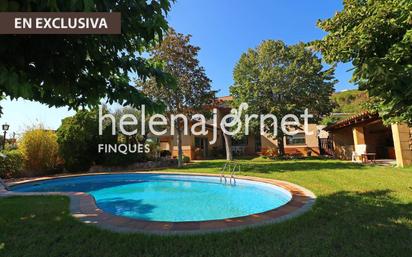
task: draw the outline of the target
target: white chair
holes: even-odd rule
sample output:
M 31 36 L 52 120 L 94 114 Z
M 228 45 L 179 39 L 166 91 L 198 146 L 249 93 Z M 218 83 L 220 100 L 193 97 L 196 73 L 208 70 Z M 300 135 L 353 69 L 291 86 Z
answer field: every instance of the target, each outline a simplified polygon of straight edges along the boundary
M 232 146 L 232 150 L 233 154 L 240 156 L 244 155 L 245 151 L 245 146 Z
M 355 151 L 352 152 L 352 162 L 358 162 L 357 159 L 357 158 L 362 157 L 362 154 L 366 154 L 367 150 L 367 145 L 365 144 L 358 144 L 360 145 L 355 145 Z

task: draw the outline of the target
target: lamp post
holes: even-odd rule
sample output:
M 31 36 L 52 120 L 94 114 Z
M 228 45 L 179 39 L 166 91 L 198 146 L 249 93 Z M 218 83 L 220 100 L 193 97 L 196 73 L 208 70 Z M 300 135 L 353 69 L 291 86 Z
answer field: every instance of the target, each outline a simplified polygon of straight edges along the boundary
M 6 143 L 6 135 L 9 128 L 9 125 L 6 123 L 2 125 L 2 128 L 4 132 L 3 145 L 3 149 L 5 149 Z

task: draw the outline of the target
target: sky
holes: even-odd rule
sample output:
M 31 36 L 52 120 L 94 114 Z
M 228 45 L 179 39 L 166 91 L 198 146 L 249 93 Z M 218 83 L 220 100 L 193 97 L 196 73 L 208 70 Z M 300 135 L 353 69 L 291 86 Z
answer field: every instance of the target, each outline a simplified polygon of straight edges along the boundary
M 207 76 L 211 79 L 213 89 L 218 90 L 218 96 L 229 95 L 229 88 L 233 83 L 232 74 L 234 66 L 244 52 L 259 45 L 262 41 L 267 39 L 282 40 L 288 44 L 292 44 L 320 39 L 326 34 L 316 26 L 317 19 L 325 19 L 333 16 L 335 12 L 342 9 L 342 0 L 253 0 L 178 0 L 172 7 L 171 11 L 168 15 L 169 24 L 178 32 L 192 35 L 191 43 L 201 48 L 199 55 L 200 64 L 205 68 Z M 11 132 L 21 133 L 26 127 L 41 122 L 46 128 L 57 129 L 60 125 L 63 118 L 75 114 L 65 108 L 51 108 L 39 103 L 22 100 L 15 101 L 3 100 L 1 104 L 4 113 L 0 120 L 0 124 L 9 123 Z M 339 82 L 335 88 L 339 91 L 357 88 L 348 82 L 352 76 L 350 64 L 339 64 L 335 75 Z

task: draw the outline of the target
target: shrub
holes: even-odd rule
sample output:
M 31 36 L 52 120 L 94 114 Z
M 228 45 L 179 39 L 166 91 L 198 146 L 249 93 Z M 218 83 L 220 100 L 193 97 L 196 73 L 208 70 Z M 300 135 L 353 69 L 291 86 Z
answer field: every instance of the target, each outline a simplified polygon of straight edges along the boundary
M 276 148 L 267 148 L 269 149 L 265 150 L 263 154 L 266 156 L 271 157 L 276 157 L 278 154 L 278 149 Z
M 216 147 L 212 147 L 211 152 L 211 157 L 216 158 L 221 158 L 225 157 L 225 150 L 224 148 L 220 149 Z
M 145 144 L 149 145 L 149 149 L 150 149 L 148 153 L 145 153 L 146 157 L 146 160 L 153 161 L 158 160 L 160 156 L 161 158 L 160 146 L 158 142 L 154 140 L 151 139 L 147 139 L 144 144 Z
M 18 150 L 13 150 L 9 151 L 2 151 L 0 157 L 0 177 L 3 178 L 8 178 L 17 177 L 21 176 L 21 172 L 23 171 L 23 164 L 24 158 L 22 153 Z
M 142 162 L 147 161 L 147 156 L 143 153 L 130 153 L 126 154 L 118 153 L 113 153 L 111 154 L 107 154 L 102 164 L 106 166 L 125 166 L 138 162 Z
M 57 129 L 57 141 L 59 145 L 59 151 L 64 161 L 65 168 L 70 171 L 87 171 L 93 163 L 100 164 L 105 162 L 105 154 L 98 154 L 98 144 L 102 143 L 111 143 L 116 142 L 115 138 L 110 133 L 110 126 L 107 126 L 102 136 L 99 136 L 98 123 L 98 109 L 94 109 L 90 111 L 86 110 L 78 111 L 74 116 L 63 119 L 61 126 Z
M 162 150 L 160 153 L 160 157 L 170 158 L 171 156 L 171 152 L 168 150 Z
M 46 130 L 40 125 L 26 129 L 19 143 L 19 146 L 24 157 L 24 167 L 29 173 L 29 175 L 38 175 L 43 174 L 47 172 L 56 168 L 58 157 L 58 148 L 57 137 L 55 132 L 50 130 Z
M 120 134 L 116 135 L 112 135 L 111 126 L 110 122 L 103 125 L 103 135 L 99 135 L 99 111 L 97 108 L 90 110 L 80 110 L 74 116 L 63 119 L 61 126 L 57 129 L 57 134 L 60 154 L 64 161 L 65 168 L 69 171 L 85 171 L 89 170 L 91 166 L 95 164 L 111 166 L 125 166 L 136 162 L 140 162 L 158 158 L 158 143 L 149 139 L 144 142 L 150 146 L 150 153 L 133 153 L 123 154 L 119 152 L 115 153 L 98 153 L 99 144 L 114 145 L 120 143 L 125 144 L 129 146 L 140 142 L 138 136 L 128 136 Z M 107 109 L 104 109 L 103 114 L 109 113 Z
M 190 157 L 186 156 L 183 156 L 183 163 L 189 163 L 190 161 Z

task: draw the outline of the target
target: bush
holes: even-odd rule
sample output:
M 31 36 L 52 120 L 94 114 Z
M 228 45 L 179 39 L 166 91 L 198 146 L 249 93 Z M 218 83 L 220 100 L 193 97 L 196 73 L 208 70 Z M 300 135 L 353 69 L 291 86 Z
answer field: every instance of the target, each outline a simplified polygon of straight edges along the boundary
M 105 162 L 105 154 L 98 154 L 98 144 L 102 143 L 115 143 L 116 141 L 115 137 L 111 135 L 110 126 L 107 126 L 102 136 L 99 136 L 98 108 L 90 111 L 86 110 L 78 111 L 74 116 L 63 119 L 61 126 L 57 129 L 57 134 L 60 154 L 64 160 L 64 165 L 67 170 L 72 171 L 86 171 L 95 163 L 100 164 Z
M 190 157 L 186 156 L 183 156 L 183 163 L 189 163 L 190 161 Z
M 220 149 L 216 147 L 212 147 L 211 152 L 211 157 L 216 158 L 224 158 L 226 153 L 225 154 L 225 150 L 224 148 Z
M 160 153 L 160 157 L 170 158 L 171 156 L 171 152 L 168 150 L 162 150 Z
M 278 154 L 278 149 L 276 148 L 268 148 L 268 149 L 264 151 L 263 155 L 270 157 L 276 157 Z
M 147 161 L 147 156 L 143 153 L 130 153 L 126 154 L 118 153 L 113 153 L 111 154 L 107 154 L 102 164 L 106 166 L 125 166 L 138 162 L 142 162 Z
M 9 151 L 2 151 L 0 157 L 0 177 L 3 178 L 8 178 L 17 177 L 21 176 L 21 172 L 23 171 L 23 164 L 24 158 L 22 153 L 18 150 L 13 150 Z
M 160 146 L 158 142 L 149 138 L 149 139 L 146 140 L 144 144 L 148 145 L 150 150 L 149 151 L 148 153 L 145 153 L 147 162 L 148 161 L 154 161 L 159 159 L 160 155 Z
M 113 136 L 111 130 L 112 126 L 110 122 L 103 124 L 103 135 L 99 135 L 99 111 L 97 108 L 90 110 L 80 110 L 74 116 L 63 119 L 61 126 L 57 129 L 57 134 L 60 154 L 64 161 L 65 168 L 69 171 L 88 171 L 93 164 L 111 166 L 125 166 L 137 162 L 141 162 L 158 158 L 158 143 L 149 139 L 144 143 L 149 144 L 150 153 L 135 153 L 131 152 L 127 154 L 123 154 L 119 152 L 106 153 L 104 152 L 99 153 L 99 144 L 112 145 L 120 145 L 117 143 L 125 144 L 128 146 L 139 143 L 141 138 L 119 134 Z M 106 108 L 103 112 L 104 115 L 109 112 Z
M 26 130 L 23 135 L 19 143 L 19 146 L 24 157 L 24 166 L 25 170 L 29 172 L 28 175 L 40 175 L 52 170 L 56 168 L 57 164 L 58 156 L 58 148 L 57 137 L 54 131 L 49 130 L 45 130 L 41 125 L 33 127 Z

